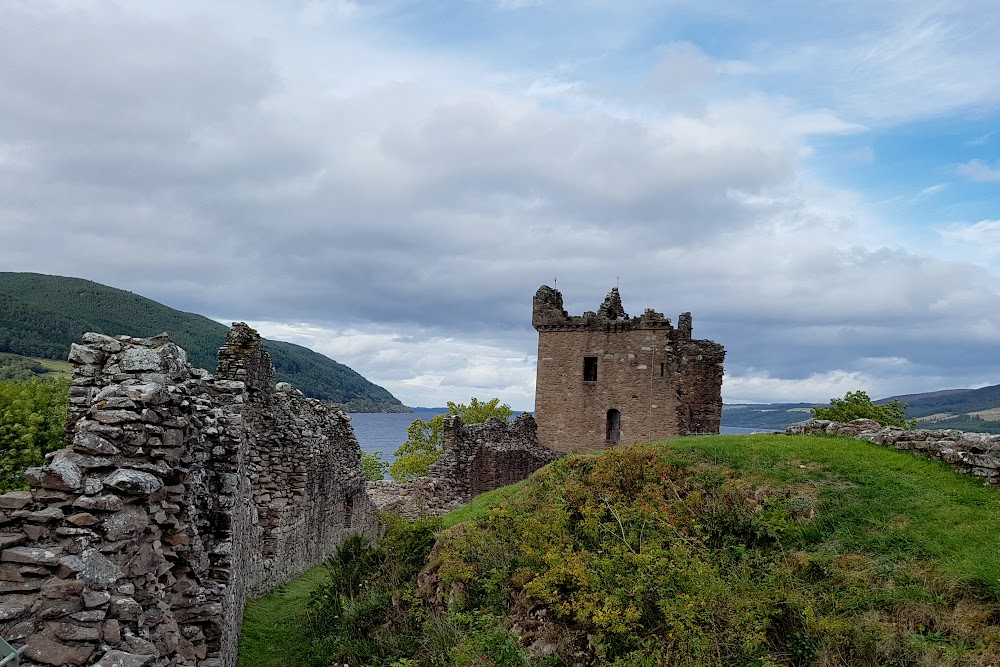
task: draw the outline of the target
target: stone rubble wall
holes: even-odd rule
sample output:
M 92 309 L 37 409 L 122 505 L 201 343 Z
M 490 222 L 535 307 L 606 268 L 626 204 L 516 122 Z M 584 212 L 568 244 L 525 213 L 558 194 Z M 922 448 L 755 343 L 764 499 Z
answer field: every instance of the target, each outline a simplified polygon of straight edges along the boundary
M 68 448 L 56 452 L 45 466 L 26 471 L 32 490 L 0 494 L 0 636 L 15 645 L 28 644 L 23 665 L 171 666 L 230 667 L 235 664 L 245 598 L 275 587 L 328 556 L 348 529 L 373 530 L 373 513 L 364 491 L 359 448 L 347 416 L 282 384 L 273 392 L 274 368 L 255 331 L 237 323 L 220 352 L 219 372 L 215 376 L 187 364 L 185 352 L 164 336 L 145 339 L 88 334 L 69 353 L 74 370 L 67 427 Z
M 840 423 L 828 420 L 811 419 L 788 427 L 784 433 L 791 435 L 810 434 L 834 434 L 863 439 L 876 444 L 913 452 L 917 454 L 942 461 L 960 472 L 980 478 L 986 485 L 1000 485 L 1000 435 L 966 432 L 955 430 L 904 429 L 896 427 L 884 427 L 876 421 L 868 419 L 859 419 L 846 423 Z
M 537 426 L 531 414 L 523 413 L 511 422 L 492 418 L 481 424 L 467 425 L 456 415 L 444 417 L 443 454 L 430 466 L 429 475 L 401 484 L 386 480 L 368 482 L 368 495 L 380 510 L 393 512 L 410 519 L 421 515 L 440 516 L 467 503 L 477 495 L 528 478 L 534 471 L 562 456 L 540 445 L 537 438 Z

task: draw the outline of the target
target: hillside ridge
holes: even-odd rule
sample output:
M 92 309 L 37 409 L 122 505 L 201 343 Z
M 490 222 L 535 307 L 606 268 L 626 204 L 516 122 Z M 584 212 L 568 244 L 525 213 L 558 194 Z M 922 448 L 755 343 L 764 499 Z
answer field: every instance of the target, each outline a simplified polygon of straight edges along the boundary
M 214 370 L 218 351 L 229 328 L 204 316 L 175 309 L 138 294 L 85 279 L 34 273 L 0 272 L 0 352 L 53 359 L 66 359 L 70 345 L 88 331 L 111 335 L 126 334 L 143 338 L 165 332 L 188 353 L 189 359 L 194 366 Z M 350 412 L 406 412 L 410 410 L 387 390 L 374 384 L 348 367 L 305 347 L 282 341 L 265 340 L 265 345 L 274 362 L 279 380 L 289 382 L 311 397 L 342 404 Z

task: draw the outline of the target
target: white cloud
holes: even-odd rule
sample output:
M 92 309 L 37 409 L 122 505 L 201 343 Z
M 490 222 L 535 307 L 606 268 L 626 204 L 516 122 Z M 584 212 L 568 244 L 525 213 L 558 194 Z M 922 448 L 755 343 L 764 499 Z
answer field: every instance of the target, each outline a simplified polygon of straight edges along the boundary
M 984 182 L 1000 182 L 1000 162 L 993 166 L 981 160 L 975 159 L 956 167 L 956 172 L 961 176 L 973 181 Z

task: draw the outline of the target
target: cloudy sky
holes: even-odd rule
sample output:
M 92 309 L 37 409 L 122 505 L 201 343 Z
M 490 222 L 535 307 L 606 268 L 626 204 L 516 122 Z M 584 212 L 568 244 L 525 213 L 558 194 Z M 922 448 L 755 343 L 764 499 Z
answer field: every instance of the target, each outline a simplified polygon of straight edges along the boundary
M 536 336 L 530 325 L 531 298 L 539 285 L 557 281 L 571 315 L 595 309 L 616 282 L 631 315 L 651 306 L 671 317 L 692 310 L 695 334 L 727 347 L 725 401 L 824 401 L 858 388 L 877 396 L 1000 383 L 1000 10 L 994 0 L 768 0 L 601 0 L 171 1 L 3 0 L 0 5 L 0 268 L 89 278 L 223 321 L 248 320 L 267 336 L 302 343 L 353 367 L 412 406 L 498 396 L 520 409 L 532 408 Z

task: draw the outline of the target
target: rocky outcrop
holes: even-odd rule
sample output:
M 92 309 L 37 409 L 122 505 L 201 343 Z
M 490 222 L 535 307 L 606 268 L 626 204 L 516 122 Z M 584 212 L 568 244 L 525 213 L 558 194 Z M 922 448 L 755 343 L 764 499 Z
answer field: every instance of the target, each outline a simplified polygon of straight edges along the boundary
M 429 475 L 401 484 L 385 480 L 368 483 L 368 495 L 379 509 L 411 518 L 422 515 L 438 516 L 462 506 L 481 493 L 517 482 L 530 476 L 535 470 L 557 459 L 561 455 L 540 445 L 537 438 L 537 426 L 531 414 L 523 413 L 511 422 L 492 417 L 483 424 L 465 425 L 457 415 L 445 416 L 443 435 L 443 454 L 430 466 Z
M 234 664 L 246 596 L 274 588 L 330 554 L 348 529 L 372 530 L 372 511 L 364 491 L 359 448 L 347 416 L 283 384 L 274 392 L 274 368 L 255 331 L 237 323 L 221 349 L 217 375 L 189 367 L 184 351 L 164 336 L 146 339 L 89 334 L 69 352 L 74 369 L 67 429 L 68 448 L 56 452 L 45 466 L 26 471 L 33 490 L 0 495 L 0 634 L 13 644 L 28 644 L 23 665 L 132 665 L 228 667 Z
M 884 427 L 876 421 L 868 419 L 859 419 L 846 423 L 813 419 L 802 423 L 789 426 L 784 433 L 791 435 L 808 434 L 831 434 L 848 436 L 866 440 L 872 443 L 912 452 L 942 461 L 960 472 L 980 478 L 988 485 L 1000 485 L 1000 435 L 966 432 L 955 430 L 904 429 L 896 427 Z

